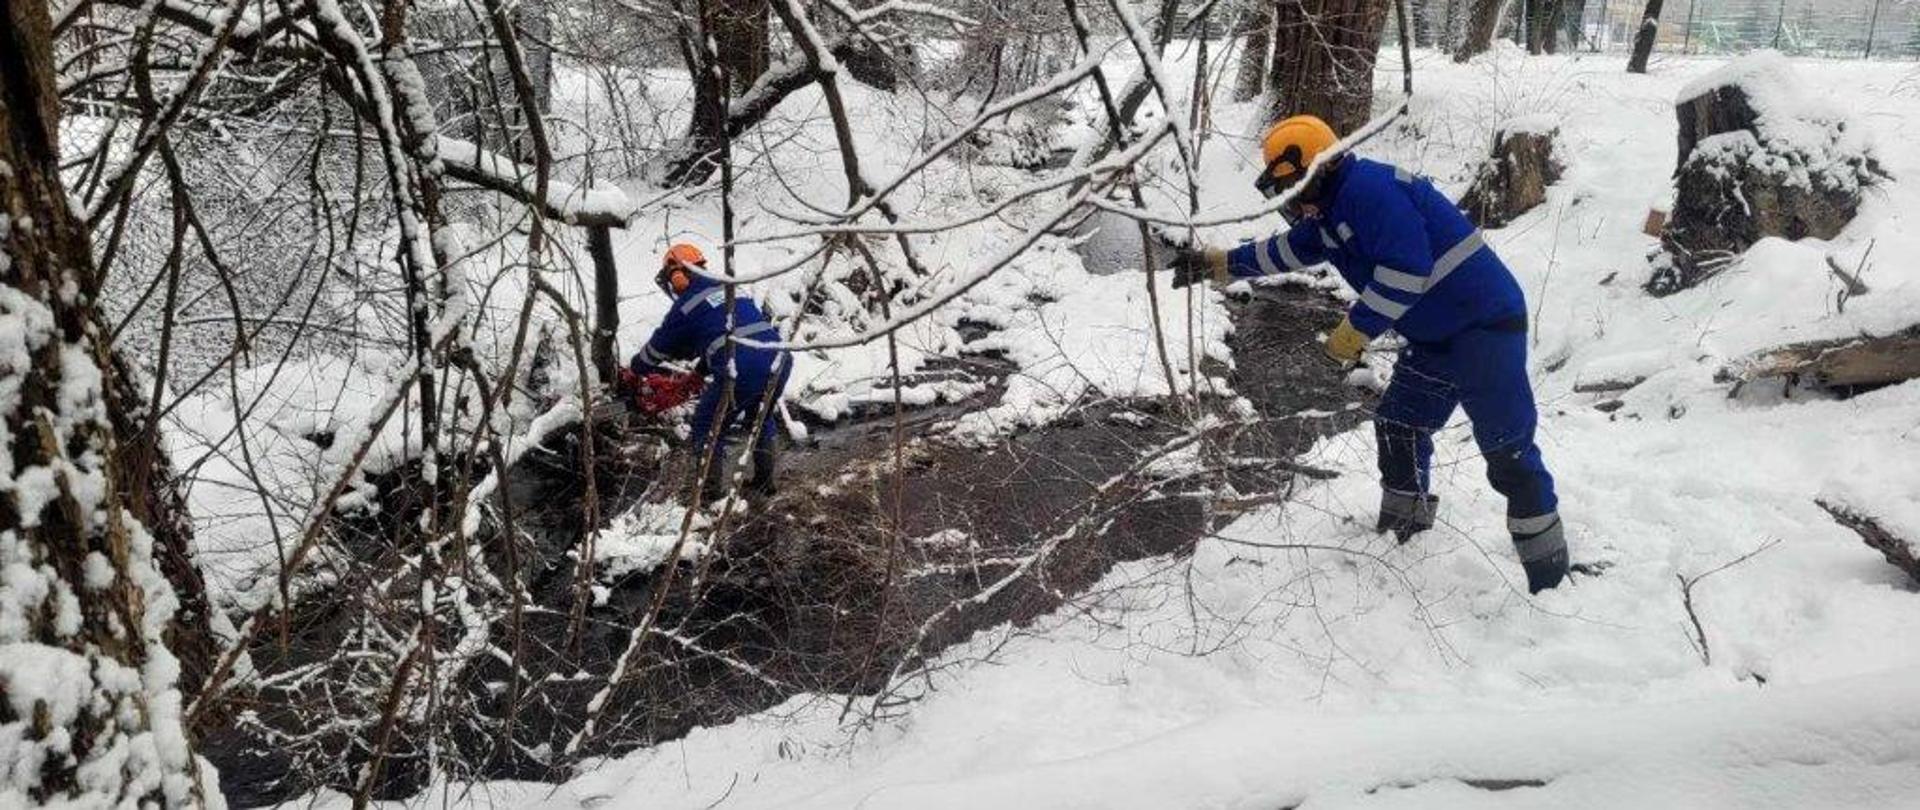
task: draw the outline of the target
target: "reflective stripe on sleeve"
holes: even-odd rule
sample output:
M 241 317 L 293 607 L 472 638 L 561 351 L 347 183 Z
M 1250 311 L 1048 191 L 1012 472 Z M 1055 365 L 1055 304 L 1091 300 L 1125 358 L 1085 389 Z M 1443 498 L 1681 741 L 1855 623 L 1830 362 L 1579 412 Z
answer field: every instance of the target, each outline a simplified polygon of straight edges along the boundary
M 1265 245 L 1255 244 L 1253 251 L 1258 267 L 1259 272 L 1263 275 L 1272 275 L 1281 272 L 1281 268 L 1277 266 L 1269 255 Z M 1282 235 L 1271 240 L 1284 244 L 1286 237 Z
M 1405 314 L 1409 306 L 1391 300 L 1385 297 L 1373 286 L 1369 286 L 1360 297 L 1360 302 L 1391 320 L 1397 320 Z
M 703 352 L 703 356 L 707 357 L 709 364 L 713 363 L 715 353 L 724 347 L 730 337 L 748 338 L 778 329 L 776 324 L 765 321 L 741 328 L 731 335 L 723 334 L 711 341 Z
M 1288 268 L 1296 271 L 1305 269 L 1308 265 L 1299 259 L 1292 249 L 1287 237 L 1283 235 L 1277 240 L 1277 247 L 1282 261 Z
M 1343 222 L 1336 225 L 1336 233 L 1341 240 L 1347 242 L 1351 242 L 1354 237 L 1354 233 L 1351 227 L 1347 223 Z
M 1434 266 L 1426 283 L 1427 290 L 1436 287 L 1442 280 L 1485 246 L 1483 233 L 1477 229 L 1471 232 L 1435 261 Z
M 1373 282 L 1397 290 L 1418 295 L 1424 293 L 1428 287 L 1427 278 L 1399 271 L 1381 264 L 1375 268 L 1373 274 Z
M 679 309 L 682 314 L 689 314 L 704 303 L 709 303 L 717 307 L 725 301 L 725 288 L 718 288 L 706 293 L 692 297 L 681 303 Z

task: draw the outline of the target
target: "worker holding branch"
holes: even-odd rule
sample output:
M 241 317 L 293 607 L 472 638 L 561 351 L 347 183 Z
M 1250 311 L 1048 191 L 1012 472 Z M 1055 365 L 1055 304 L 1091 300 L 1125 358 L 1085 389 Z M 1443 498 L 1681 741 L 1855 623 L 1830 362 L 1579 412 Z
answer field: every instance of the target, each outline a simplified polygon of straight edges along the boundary
M 1325 352 L 1343 366 L 1357 365 L 1370 341 L 1391 329 L 1407 341 L 1374 419 L 1383 492 L 1376 530 L 1396 533 L 1401 543 L 1434 525 L 1439 498 L 1431 493 L 1432 435 L 1446 423 L 1457 405 L 1464 408 L 1486 462 L 1489 483 L 1507 499 L 1507 525 L 1533 594 L 1558 585 L 1569 570 L 1569 556 L 1553 482 L 1535 440 L 1538 417 L 1527 373 L 1527 309 L 1518 282 L 1456 205 L 1425 178 L 1393 166 L 1332 151 L 1339 139 L 1324 120 L 1298 115 L 1276 123 L 1262 138 L 1263 170 L 1255 185 L 1268 198 L 1296 191 L 1281 212 L 1292 227 L 1284 233 L 1228 251 L 1183 249 L 1171 263 L 1175 287 L 1284 273 L 1329 262 L 1360 296 L 1325 341 Z

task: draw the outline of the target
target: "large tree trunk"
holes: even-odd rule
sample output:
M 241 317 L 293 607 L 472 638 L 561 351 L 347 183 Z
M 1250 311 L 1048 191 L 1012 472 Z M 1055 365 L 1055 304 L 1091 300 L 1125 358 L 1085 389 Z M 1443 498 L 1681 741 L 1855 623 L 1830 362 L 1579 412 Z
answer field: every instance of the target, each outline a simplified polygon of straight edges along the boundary
M 534 89 L 534 101 L 537 108 L 543 115 L 551 112 L 553 62 L 552 45 L 552 26 L 548 11 L 548 0 L 521 0 L 513 7 L 512 16 L 514 26 L 517 31 L 525 66 Z M 503 84 L 511 86 L 510 78 L 503 77 Z
M 1244 47 L 1237 66 L 1234 91 L 1234 101 L 1248 101 L 1258 97 L 1264 92 L 1268 60 L 1273 51 L 1273 27 L 1272 4 L 1263 0 L 1255 3 L 1242 14 L 1235 32 L 1236 36 L 1244 38 Z
M 1392 0 L 1280 0 L 1273 6 L 1276 18 L 1275 45 L 1269 81 L 1273 99 L 1270 110 L 1274 118 L 1303 114 L 1318 115 L 1340 133 L 1351 132 L 1365 124 L 1371 113 L 1374 67 Z
M 1411 29 L 1413 37 L 1413 44 L 1418 47 L 1431 47 L 1436 43 L 1432 25 L 1434 0 L 1408 0 L 1408 13 L 1411 18 Z
M 124 506 L 146 493 L 128 491 L 114 434 L 112 410 L 128 406 L 113 395 L 115 376 L 90 292 L 97 288 L 88 234 L 74 212 L 59 175 L 58 114 L 48 3 L 8 2 L 0 16 L 0 244 L 0 316 L 7 345 L 0 353 L 0 407 L 9 457 L 0 504 L 0 557 L 9 567 L 0 636 L 0 739 L 12 740 L 0 755 L 0 795 L 23 797 L 31 804 L 186 807 L 220 803 L 218 795 L 203 792 L 182 719 L 175 663 L 163 640 L 176 603 L 156 563 L 152 538 Z
M 1459 45 L 1465 36 L 1465 17 L 1467 17 L 1467 7 L 1472 5 L 1474 0 L 1446 0 L 1446 8 L 1440 9 L 1440 31 L 1433 37 L 1440 41 L 1440 50 L 1449 54 L 1459 49 Z
M 113 373 L 106 376 L 108 413 L 118 450 L 113 460 L 125 493 L 124 505 L 145 528 L 153 541 L 153 555 L 164 577 L 174 590 L 178 605 L 163 639 L 179 661 L 181 669 L 178 685 L 187 702 L 196 698 L 222 651 L 213 629 L 214 614 L 204 577 L 197 566 L 193 527 L 184 492 L 156 427 L 150 425 L 151 410 L 120 352 L 111 353 Z M 207 716 L 196 725 L 196 730 L 207 728 L 207 722 L 223 722 L 225 717 Z
M 1558 32 L 1561 27 L 1564 4 L 1563 0 L 1526 0 L 1527 6 L 1526 33 L 1526 45 L 1530 54 L 1552 53 L 1557 51 Z
M 1569 49 L 1577 50 L 1585 38 L 1584 20 L 1586 12 L 1587 0 L 1562 0 L 1562 20 Z
M 1474 0 L 1466 25 L 1465 36 L 1454 55 L 1455 61 L 1463 63 L 1488 50 L 1507 5 L 1512 0 Z
M 1641 25 L 1636 35 L 1628 69 L 1632 73 L 1645 73 L 1649 59 L 1658 35 L 1659 21 L 1665 0 L 1647 0 Z

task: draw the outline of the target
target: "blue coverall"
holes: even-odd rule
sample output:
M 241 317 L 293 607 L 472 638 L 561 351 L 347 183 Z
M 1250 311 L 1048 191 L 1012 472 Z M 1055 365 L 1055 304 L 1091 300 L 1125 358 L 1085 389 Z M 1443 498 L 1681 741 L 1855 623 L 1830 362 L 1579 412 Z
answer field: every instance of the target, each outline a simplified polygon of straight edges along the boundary
M 765 401 L 777 405 L 792 370 L 787 351 L 735 343 L 729 368 L 728 358 L 728 325 L 725 286 L 694 275 L 691 284 L 677 296 L 665 318 L 630 363 L 631 370 L 641 376 L 661 371 L 666 362 L 699 359 L 698 371 L 709 378 L 692 417 L 691 439 L 696 455 L 705 453 L 708 440 L 715 441 L 715 458 L 723 460 L 730 432 L 746 427 Z M 733 310 L 733 336 L 761 342 L 778 342 L 780 333 L 750 298 L 736 292 Z M 759 426 L 754 446 L 756 453 L 770 453 L 777 434 L 776 411 L 769 406 Z M 732 401 L 723 420 L 718 413 L 729 373 L 733 376 Z M 716 470 L 725 465 L 716 462 Z
M 1242 277 L 1276 274 L 1329 261 L 1360 296 L 1347 315 L 1354 328 L 1372 338 L 1392 328 L 1408 341 L 1377 410 L 1375 425 L 1385 505 L 1397 498 L 1424 499 L 1429 491 L 1433 433 L 1444 425 L 1457 405 L 1464 407 L 1485 460 L 1491 485 L 1507 499 L 1508 526 L 1523 563 L 1543 560 L 1565 550 L 1553 482 L 1535 442 L 1537 414 L 1526 369 L 1526 306 L 1518 283 L 1462 212 L 1425 178 L 1379 162 L 1349 156 L 1325 180 L 1319 215 L 1305 218 L 1286 233 L 1232 250 L 1228 257 L 1231 274 Z

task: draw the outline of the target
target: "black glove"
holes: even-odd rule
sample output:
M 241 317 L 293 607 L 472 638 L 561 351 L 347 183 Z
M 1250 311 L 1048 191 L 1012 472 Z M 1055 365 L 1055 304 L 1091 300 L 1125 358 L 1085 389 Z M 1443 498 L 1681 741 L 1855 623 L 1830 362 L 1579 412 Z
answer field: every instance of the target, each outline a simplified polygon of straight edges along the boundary
M 1176 289 L 1184 288 L 1195 284 L 1202 284 L 1224 276 L 1224 257 L 1204 250 L 1179 250 L 1167 266 L 1174 274 L 1170 285 Z

